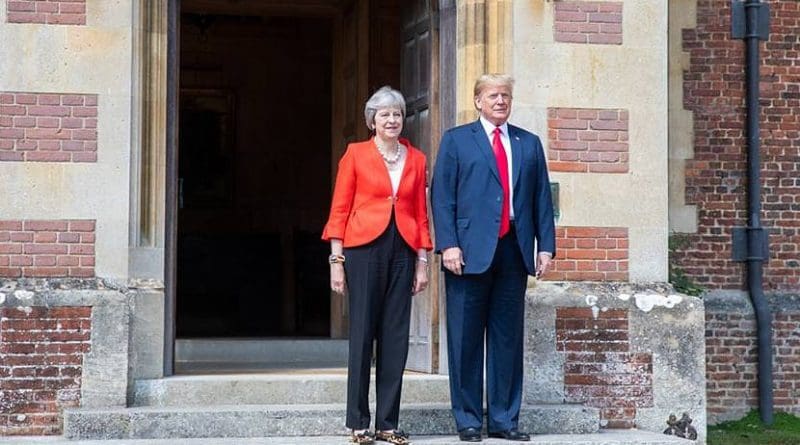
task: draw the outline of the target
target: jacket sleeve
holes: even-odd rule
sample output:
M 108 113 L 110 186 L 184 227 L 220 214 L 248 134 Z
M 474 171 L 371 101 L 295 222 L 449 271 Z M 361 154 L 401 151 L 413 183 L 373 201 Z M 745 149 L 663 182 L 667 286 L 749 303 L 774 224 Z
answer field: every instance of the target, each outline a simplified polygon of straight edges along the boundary
M 420 248 L 427 250 L 431 250 L 433 246 L 431 240 L 429 226 L 427 202 L 426 196 L 427 182 L 427 161 L 424 154 L 420 154 L 421 162 L 419 163 L 421 167 L 416 178 L 421 182 L 416 188 L 417 192 L 416 203 L 416 218 L 419 229 L 419 236 Z
M 554 259 L 556 255 L 555 228 L 554 215 L 547 164 L 542 145 L 538 137 L 534 137 L 534 147 L 537 158 L 537 181 L 534 200 L 533 219 L 535 226 L 535 233 L 537 244 L 537 250 L 540 252 L 551 252 Z
M 322 236 L 322 240 L 339 239 L 344 239 L 346 225 L 353 203 L 353 199 L 355 194 L 356 178 L 354 158 L 349 145 L 347 150 L 339 162 L 337 175 L 332 199 L 331 208 L 328 221 L 325 226 Z
M 442 137 L 431 183 L 431 202 L 435 236 L 435 247 L 437 253 L 451 247 L 460 247 L 456 229 L 456 215 L 458 167 L 457 147 L 449 130 Z

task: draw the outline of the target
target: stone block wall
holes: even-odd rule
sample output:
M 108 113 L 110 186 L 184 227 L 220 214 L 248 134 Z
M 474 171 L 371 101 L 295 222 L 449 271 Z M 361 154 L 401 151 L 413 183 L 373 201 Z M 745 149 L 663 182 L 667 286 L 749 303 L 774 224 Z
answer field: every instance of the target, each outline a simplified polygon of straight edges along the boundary
M 552 283 L 540 282 L 529 288 L 526 298 L 526 327 L 524 403 L 580 403 L 600 409 L 602 428 L 636 428 L 652 431 L 664 431 L 669 414 L 689 413 L 702 441 L 705 437 L 706 403 L 704 321 L 703 300 L 674 293 L 668 285 L 616 283 Z
M 744 265 L 731 260 L 732 228 L 748 225 L 746 168 L 747 162 L 745 41 L 730 38 L 731 1 L 725 0 L 696 0 L 696 26 L 682 29 L 682 48 L 687 60 L 683 74 L 682 108 L 692 113 L 693 124 L 688 130 L 694 133 L 684 170 L 685 204 L 696 207 L 697 232 L 682 234 L 686 239 L 673 255 L 674 263 L 694 282 L 708 289 L 742 289 L 745 281 Z M 800 2 L 793 0 L 767 1 L 771 9 L 769 40 L 760 44 L 761 60 L 761 123 L 762 225 L 769 230 L 770 255 L 765 267 L 765 284 L 768 291 L 800 292 L 800 113 L 800 66 L 797 62 L 800 51 L 800 41 L 797 37 L 800 26 Z
M 755 315 L 747 295 L 742 292 L 717 292 L 706 295 L 706 356 L 708 419 L 711 424 L 741 418 L 751 410 L 758 408 L 758 353 Z M 769 299 L 772 315 L 773 393 L 774 409 L 800 415 L 800 295 L 771 295 Z

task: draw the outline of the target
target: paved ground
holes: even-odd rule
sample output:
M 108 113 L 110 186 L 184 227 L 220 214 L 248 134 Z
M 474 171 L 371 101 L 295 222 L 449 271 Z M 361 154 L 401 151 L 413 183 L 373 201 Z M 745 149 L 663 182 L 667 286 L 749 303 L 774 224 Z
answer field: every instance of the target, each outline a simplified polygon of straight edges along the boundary
M 78 441 L 69 441 L 59 437 L 44 438 L 40 437 L 0 437 L 0 445 L 345 445 L 349 443 L 346 437 L 302 437 L 240 438 L 185 439 L 134 440 Z M 532 437 L 531 445 L 686 445 L 694 442 L 659 434 L 630 430 L 584 435 L 540 435 Z M 429 436 L 427 437 L 412 437 L 413 445 L 464 445 L 454 436 Z M 483 444 L 490 445 L 510 444 L 517 443 L 498 439 L 484 439 Z M 376 442 L 376 445 L 386 444 L 386 442 Z

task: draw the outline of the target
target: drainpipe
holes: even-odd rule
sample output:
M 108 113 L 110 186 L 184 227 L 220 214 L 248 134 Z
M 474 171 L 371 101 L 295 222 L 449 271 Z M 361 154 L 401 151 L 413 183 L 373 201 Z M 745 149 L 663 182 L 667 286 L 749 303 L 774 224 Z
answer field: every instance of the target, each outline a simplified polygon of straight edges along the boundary
M 761 206 L 760 157 L 760 122 L 759 91 L 760 71 L 759 48 L 760 40 L 767 40 L 769 28 L 769 6 L 758 0 L 732 0 L 732 37 L 745 39 L 747 49 L 746 65 L 747 81 L 748 197 L 748 226 L 743 228 L 734 228 L 734 260 L 747 262 L 747 282 L 749 295 L 754 308 L 757 324 L 758 348 L 758 373 L 759 409 L 762 422 L 768 425 L 773 424 L 772 344 L 771 313 L 763 291 L 763 263 L 769 259 L 767 232 L 761 225 L 760 214 Z

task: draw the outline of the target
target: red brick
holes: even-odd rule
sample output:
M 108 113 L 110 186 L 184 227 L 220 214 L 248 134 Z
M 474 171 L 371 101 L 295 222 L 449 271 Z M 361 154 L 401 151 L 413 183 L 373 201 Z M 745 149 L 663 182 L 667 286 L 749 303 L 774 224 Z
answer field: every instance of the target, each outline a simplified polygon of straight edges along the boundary
M 60 6 L 60 12 L 66 14 L 85 14 L 86 10 L 86 7 L 84 3 L 68 3 L 62 2 Z
M 33 1 L 19 1 L 9 0 L 7 7 L 8 12 L 35 12 L 36 6 Z
M 73 162 L 97 162 L 97 153 L 91 152 L 74 152 L 71 158 Z M 90 149 L 90 147 L 87 143 L 84 147 L 87 149 Z
M 55 152 L 31 152 L 26 155 L 26 161 L 43 162 L 65 162 L 71 160 L 69 153 Z
M 69 230 L 72 232 L 93 232 L 95 229 L 95 221 L 91 220 L 73 220 L 69 222 Z
M 22 245 L 16 244 L 0 244 L 0 254 L 20 254 L 24 251 Z
M 46 15 L 42 14 L 27 12 L 13 12 L 9 11 L 7 14 L 7 21 L 10 23 L 46 23 Z
M 0 277 L 13 278 L 18 278 L 22 276 L 22 269 L 17 267 L 0 267 Z

